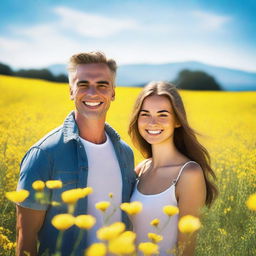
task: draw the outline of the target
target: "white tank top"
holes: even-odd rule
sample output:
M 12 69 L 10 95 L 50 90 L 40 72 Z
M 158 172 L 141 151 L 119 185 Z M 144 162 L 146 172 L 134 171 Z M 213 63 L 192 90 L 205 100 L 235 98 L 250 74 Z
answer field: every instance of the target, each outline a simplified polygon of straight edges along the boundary
M 155 227 L 151 226 L 150 223 L 153 219 L 158 218 L 160 221 L 159 227 L 162 228 L 167 221 L 168 217 L 163 213 L 162 208 L 166 205 L 170 205 L 177 206 L 177 202 L 175 194 L 175 186 L 184 168 L 191 162 L 196 163 L 193 161 L 187 161 L 181 168 L 177 177 L 169 188 L 162 192 L 157 194 L 150 195 L 146 195 L 139 192 L 137 188 L 139 181 L 138 179 L 134 189 L 133 193 L 131 197 L 131 201 L 140 201 L 143 205 L 143 210 L 139 214 L 130 217 L 133 224 L 134 231 L 137 235 L 136 242 L 138 244 L 142 242 L 149 242 L 148 233 L 157 233 Z M 175 247 L 177 242 L 178 226 L 178 221 L 179 215 L 177 214 L 172 216 L 168 224 L 161 233 L 163 240 L 159 244 L 159 251 L 161 256 L 165 256 L 166 255 L 170 256 L 173 254 L 167 254 L 166 251 Z
M 112 213 L 115 208 L 117 209 L 108 221 L 108 225 L 114 222 L 121 221 L 121 211 L 119 207 L 122 199 L 121 197 L 122 193 L 122 180 L 121 173 L 118 161 L 115 152 L 114 148 L 110 139 L 108 135 L 106 134 L 107 139 L 105 143 L 101 144 L 95 144 L 80 138 L 85 148 L 88 160 L 88 170 L 87 186 L 93 187 L 93 193 L 88 196 L 88 210 L 87 214 L 90 214 L 96 217 L 96 222 L 95 226 L 88 231 L 88 245 L 93 244 L 91 243 L 99 242 L 96 236 L 96 231 L 103 226 L 103 216 L 101 212 L 95 208 L 95 204 L 101 201 L 110 201 L 111 205 L 107 210 L 105 215 L 108 216 Z M 114 196 L 111 201 L 108 194 L 113 192 Z

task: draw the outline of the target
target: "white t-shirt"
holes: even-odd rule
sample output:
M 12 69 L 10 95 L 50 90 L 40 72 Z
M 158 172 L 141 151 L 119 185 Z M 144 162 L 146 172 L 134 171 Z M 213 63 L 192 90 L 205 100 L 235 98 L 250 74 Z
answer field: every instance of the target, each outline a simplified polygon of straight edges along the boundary
M 121 202 L 122 198 L 122 181 L 121 172 L 117 158 L 111 140 L 106 133 L 107 140 L 102 144 L 95 144 L 80 138 L 85 148 L 88 160 L 88 173 L 87 186 L 93 187 L 93 193 L 88 196 L 88 214 L 92 215 L 96 217 L 96 223 L 94 227 L 88 231 L 88 245 L 99 241 L 96 236 L 96 231 L 104 225 L 102 212 L 95 208 L 95 204 L 101 201 L 108 201 L 113 202 L 107 210 L 104 215 L 108 216 L 112 213 L 114 208 L 116 208 L 116 210 L 109 220 L 107 224 L 110 224 L 117 221 L 121 221 L 121 211 L 119 206 Z M 109 193 L 113 193 L 113 197 L 111 200 L 109 197 Z

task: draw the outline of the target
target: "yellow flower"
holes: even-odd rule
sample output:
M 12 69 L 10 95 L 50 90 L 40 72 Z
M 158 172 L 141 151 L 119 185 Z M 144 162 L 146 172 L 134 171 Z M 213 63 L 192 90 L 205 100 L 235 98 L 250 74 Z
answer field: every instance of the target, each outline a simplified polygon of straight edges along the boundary
M 96 209 L 101 210 L 99 211 L 105 212 L 110 205 L 110 202 L 106 201 L 102 201 L 95 204 Z
M 125 224 L 121 222 L 116 222 L 108 226 L 100 228 L 97 232 L 97 238 L 101 240 L 110 240 L 116 237 L 125 230 Z
M 29 195 L 29 191 L 25 190 L 21 189 L 23 190 L 8 192 L 6 192 L 5 195 L 9 200 L 17 203 L 23 202 Z
M 82 189 L 84 197 L 88 196 L 89 194 L 93 193 L 93 188 L 91 187 L 87 187 Z
M 174 215 L 179 213 L 179 209 L 175 206 L 169 205 L 167 205 L 163 207 L 163 212 L 170 217 Z
M 36 200 L 40 200 L 44 199 L 45 195 L 42 191 L 39 191 L 35 193 L 35 198 Z
M 83 189 L 79 188 L 75 189 L 73 189 L 64 191 L 61 195 L 61 197 L 63 201 L 64 202 L 68 204 L 75 204 L 77 201 L 78 200 L 84 197 L 84 193 Z
M 231 207 L 227 207 L 229 208 L 224 208 L 224 213 L 226 214 L 231 211 Z
M 197 230 L 201 227 L 201 224 L 199 218 L 190 215 L 186 215 L 186 216 L 181 217 L 178 224 L 179 230 L 183 233 L 191 233 Z
M 37 191 L 42 191 L 45 187 L 45 183 L 44 182 L 40 180 L 37 180 L 33 182 L 32 185 L 33 189 Z
M 51 222 L 52 222 L 52 224 L 56 229 L 61 230 L 65 230 L 69 228 L 74 224 L 75 220 L 75 218 L 70 214 L 60 214 L 55 216 L 54 216 Z
M 75 225 L 82 229 L 89 229 L 93 227 L 95 225 L 96 221 L 95 217 L 94 217 L 90 215 L 80 215 L 75 218 Z
M 159 225 L 160 221 L 160 220 L 156 218 L 157 219 L 153 219 L 150 223 L 150 225 L 157 227 Z
M 140 243 L 138 247 L 139 250 L 143 252 L 144 255 L 146 255 L 159 254 L 158 247 L 158 245 L 150 242 L 143 242 L 145 243 Z
M 117 255 L 122 255 L 129 254 L 129 255 L 135 251 L 135 247 L 134 243 L 136 236 L 135 232 L 127 231 L 121 234 L 117 237 L 109 241 L 109 251 Z
M 256 211 L 256 193 L 255 193 L 251 195 L 250 195 L 246 202 L 247 207 L 251 210 Z
M 62 181 L 60 180 L 50 180 L 46 181 L 46 187 L 50 189 L 55 189 L 62 188 Z
M 227 234 L 226 230 L 222 228 L 218 228 L 218 230 L 221 234 L 226 236 Z
M 153 233 L 148 233 L 148 238 L 152 241 L 150 242 L 157 243 L 158 243 L 163 240 L 163 236 Z
M 59 202 L 55 201 L 51 201 L 51 205 L 57 207 L 55 206 L 60 206 L 61 204 Z
M 141 202 L 133 201 L 135 202 L 127 203 L 122 203 L 120 206 L 121 209 L 127 213 L 127 214 L 132 215 L 138 214 L 142 210 L 143 206 Z
M 109 193 L 108 196 L 111 198 L 113 198 L 114 194 L 113 196 L 113 193 Z
M 86 251 L 84 255 L 87 256 L 105 256 L 107 252 L 107 249 L 105 244 L 103 243 L 95 243 L 91 245 Z

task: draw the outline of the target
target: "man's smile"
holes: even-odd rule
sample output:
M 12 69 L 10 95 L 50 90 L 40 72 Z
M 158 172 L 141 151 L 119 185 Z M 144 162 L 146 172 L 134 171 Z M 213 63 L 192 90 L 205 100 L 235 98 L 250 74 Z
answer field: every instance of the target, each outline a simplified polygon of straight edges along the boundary
M 91 107 L 96 107 L 102 104 L 104 103 L 99 101 L 97 102 L 91 102 L 83 101 L 84 105 Z

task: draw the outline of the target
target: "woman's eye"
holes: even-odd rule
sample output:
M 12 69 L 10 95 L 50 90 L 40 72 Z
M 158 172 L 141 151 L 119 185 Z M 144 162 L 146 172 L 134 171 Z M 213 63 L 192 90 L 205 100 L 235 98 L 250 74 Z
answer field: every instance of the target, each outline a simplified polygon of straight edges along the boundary
M 164 114 L 162 114 L 158 116 L 162 117 L 168 117 L 168 115 Z
M 149 116 L 149 115 L 145 113 L 141 113 L 140 116 L 146 117 L 144 116 Z

